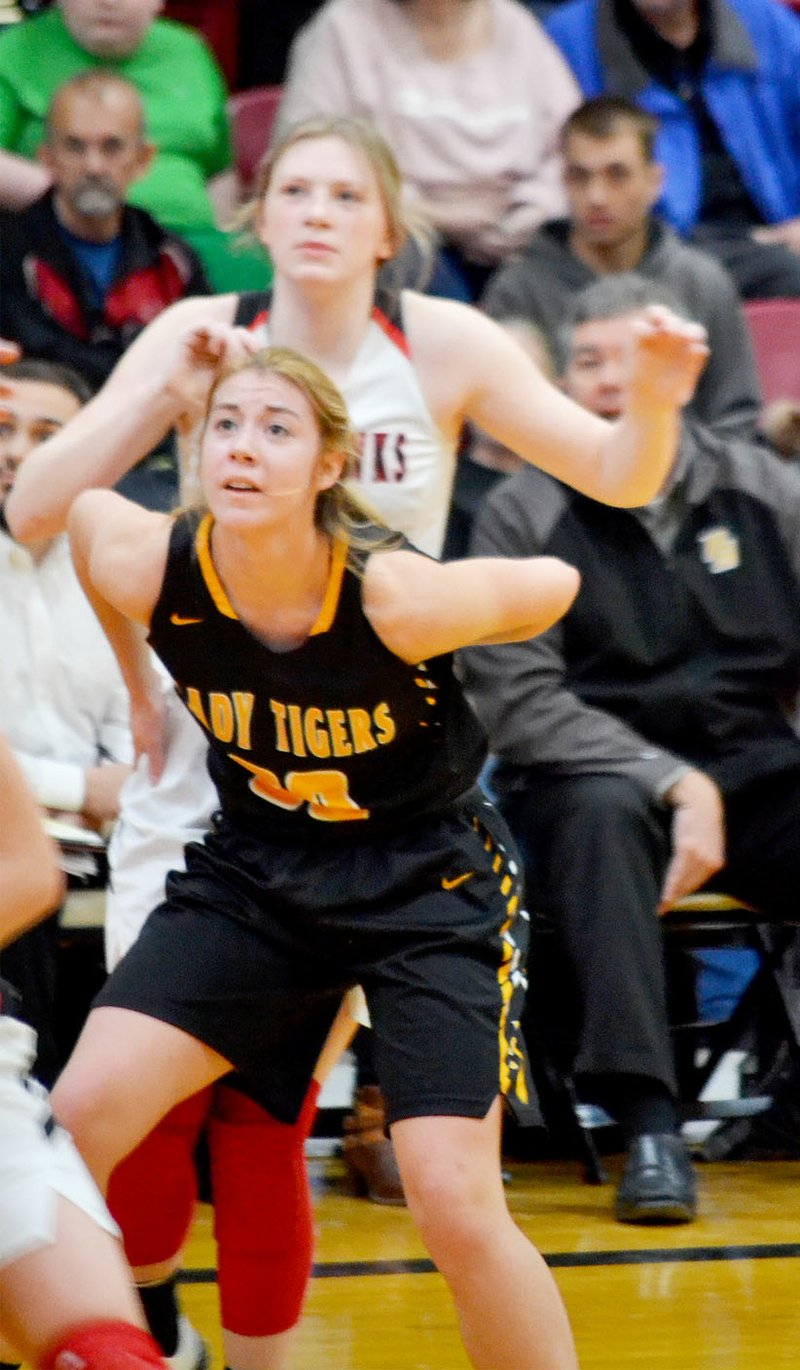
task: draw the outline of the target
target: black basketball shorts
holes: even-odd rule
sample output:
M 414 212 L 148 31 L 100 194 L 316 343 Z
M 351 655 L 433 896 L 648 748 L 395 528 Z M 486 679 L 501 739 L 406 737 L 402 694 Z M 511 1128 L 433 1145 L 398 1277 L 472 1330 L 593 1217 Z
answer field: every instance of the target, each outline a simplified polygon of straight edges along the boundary
M 140 936 L 94 1002 L 136 1010 L 184 1029 L 227 1059 L 238 1074 L 237 1085 L 283 1122 L 295 1121 L 323 1042 L 345 992 L 355 984 L 363 985 L 372 1021 L 378 1077 L 386 1097 L 389 1121 L 427 1115 L 483 1117 L 500 1091 L 523 1118 L 531 1093 L 520 1028 L 529 919 L 523 907 L 519 861 L 504 822 L 478 791 L 451 811 L 391 837 L 316 848 L 256 841 L 219 817 L 203 842 L 187 846 L 187 871 L 169 875 L 165 901 L 150 915 Z

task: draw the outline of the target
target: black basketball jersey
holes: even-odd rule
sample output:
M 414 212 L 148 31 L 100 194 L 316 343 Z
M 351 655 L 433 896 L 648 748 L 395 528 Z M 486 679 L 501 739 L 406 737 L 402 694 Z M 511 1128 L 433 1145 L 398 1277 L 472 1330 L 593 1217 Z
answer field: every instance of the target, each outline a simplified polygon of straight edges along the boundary
M 374 836 L 443 810 L 475 783 L 485 756 L 485 738 L 454 677 L 450 655 L 409 666 L 382 645 L 362 610 L 360 576 L 347 567 L 347 545 L 333 545 L 329 580 L 320 615 L 305 643 L 290 651 L 273 651 L 239 620 L 216 573 L 210 551 L 211 516 L 190 512 L 177 516 L 172 532 L 165 578 L 151 621 L 149 641 L 172 675 L 181 698 L 209 737 L 209 769 L 225 813 L 234 823 L 265 837 L 323 840 Z M 362 568 L 369 553 L 359 554 Z

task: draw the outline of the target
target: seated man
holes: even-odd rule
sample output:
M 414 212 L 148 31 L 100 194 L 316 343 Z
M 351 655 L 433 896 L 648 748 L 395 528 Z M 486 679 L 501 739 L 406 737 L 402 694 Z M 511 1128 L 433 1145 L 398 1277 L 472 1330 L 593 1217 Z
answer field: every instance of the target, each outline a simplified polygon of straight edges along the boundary
M 693 1173 L 679 1128 L 674 1067 L 668 1025 L 659 912 L 719 872 L 726 890 L 778 917 L 800 878 L 800 742 L 788 718 L 800 685 L 800 481 L 797 474 L 757 445 L 730 441 L 685 420 L 677 460 L 668 484 L 651 504 L 636 510 L 606 508 L 528 467 L 491 492 L 477 521 L 471 550 L 480 555 L 555 554 L 579 567 L 582 591 L 562 622 L 540 638 L 510 646 L 471 649 L 463 654 L 467 681 L 499 762 L 493 782 L 510 825 L 530 857 L 531 901 L 558 920 L 579 989 L 582 1012 L 574 1071 L 583 1097 L 603 1104 L 624 1128 L 628 1156 L 616 1199 L 616 1217 L 627 1222 L 688 1222 L 697 1208 Z M 622 409 L 631 316 L 654 300 L 654 288 L 641 278 L 623 274 L 597 283 L 577 297 L 565 376 L 567 393 L 593 411 L 611 416 Z
M 128 718 L 128 696 L 111 649 L 74 573 L 66 536 L 24 547 L 0 530 L 0 709 L 4 730 L 40 806 L 68 818 L 72 825 L 99 828 L 117 816 L 121 787 L 130 772 L 132 749 Z M 15 472 L 31 450 L 75 415 L 89 394 L 79 375 L 52 363 L 24 359 L 4 368 L 0 380 L 0 502 L 13 486 Z M 53 1021 L 56 986 L 56 923 L 51 918 L 2 951 L 1 971 L 22 990 L 26 1013 L 40 1035 L 38 1074 L 51 1084 L 61 1062 Z
M 125 203 L 130 187 L 147 171 L 155 150 L 146 140 L 141 99 L 133 84 L 107 71 L 89 71 L 72 78 L 58 89 L 50 105 L 40 159 L 52 174 L 52 186 L 26 210 L 0 215 L 0 333 L 18 343 L 25 354 L 73 366 L 96 387 L 103 383 L 128 345 L 157 314 L 186 295 L 207 294 L 210 289 L 198 257 L 185 241 L 167 232 L 148 212 Z M 169 507 L 177 499 L 177 475 L 168 444 L 162 454 L 146 459 L 136 476 L 129 479 L 125 492 L 155 507 Z
M 627 96 L 660 120 L 656 152 L 666 171 L 660 210 L 682 235 L 692 237 L 729 268 L 744 298 L 800 296 L 800 107 L 797 100 L 800 65 L 800 19 L 780 0 L 575 0 L 555 9 L 545 27 L 564 53 L 586 97 L 605 93 Z
M 25 354 L 73 366 L 97 388 L 105 381 L 123 352 L 148 322 L 173 302 L 188 295 L 211 293 L 199 260 L 187 243 L 165 230 L 150 214 L 125 203 L 130 187 L 148 170 L 155 148 L 146 138 L 141 100 L 133 84 L 106 71 L 88 71 L 59 87 L 50 105 L 40 159 L 52 175 L 52 186 L 24 212 L 0 214 L 3 251 L 0 260 L 0 334 L 17 342 Z
M 753 437 L 761 398 L 751 343 L 736 287 L 726 271 L 707 253 L 683 243 L 669 225 L 651 212 L 662 190 L 663 168 L 653 156 L 658 120 L 622 97 L 600 96 L 585 102 L 566 120 L 561 135 L 565 190 L 569 208 L 566 218 L 550 220 L 535 232 L 522 252 L 499 268 L 491 279 L 481 303 L 484 310 L 497 319 L 524 318 L 541 327 L 555 349 L 574 295 L 593 281 L 615 273 L 635 271 L 649 279 L 667 284 L 680 300 L 685 311 L 706 327 L 711 355 L 688 411 L 696 418 L 731 436 Z
M 142 100 L 148 132 L 157 149 L 151 167 L 131 192 L 132 203 L 152 213 L 161 224 L 191 242 L 216 290 L 262 289 L 269 274 L 263 251 L 242 251 L 232 235 L 219 228 L 237 206 L 239 195 L 227 108 L 227 91 L 220 68 L 200 35 L 183 24 L 157 18 L 163 0 L 57 0 L 45 12 L 0 34 L 0 204 L 5 208 L 25 207 L 47 187 L 47 172 L 33 161 L 45 135 L 44 121 L 50 100 L 64 80 L 98 68 L 126 77 L 137 88 Z

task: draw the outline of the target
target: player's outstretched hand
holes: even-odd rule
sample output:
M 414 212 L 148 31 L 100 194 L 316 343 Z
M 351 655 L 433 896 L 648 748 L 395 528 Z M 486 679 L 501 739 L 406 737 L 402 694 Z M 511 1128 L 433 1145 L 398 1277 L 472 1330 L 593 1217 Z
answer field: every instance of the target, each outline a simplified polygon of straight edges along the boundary
M 631 322 L 634 331 L 632 368 L 629 402 L 634 407 L 681 408 L 690 401 L 709 354 L 705 330 L 701 325 L 683 320 L 665 306 L 651 306 Z
M 250 333 L 245 329 L 215 322 L 193 326 L 178 340 L 165 369 L 165 383 L 169 391 L 180 400 L 183 411 L 179 427 L 190 428 L 203 416 L 209 393 L 224 366 L 256 351 L 259 345 Z
M 163 694 L 155 682 L 151 690 L 131 695 L 130 708 L 130 724 L 136 760 L 143 756 L 147 758 L 151 783 L 156 785 L 163 772 L 166 750 L 166 713 Z

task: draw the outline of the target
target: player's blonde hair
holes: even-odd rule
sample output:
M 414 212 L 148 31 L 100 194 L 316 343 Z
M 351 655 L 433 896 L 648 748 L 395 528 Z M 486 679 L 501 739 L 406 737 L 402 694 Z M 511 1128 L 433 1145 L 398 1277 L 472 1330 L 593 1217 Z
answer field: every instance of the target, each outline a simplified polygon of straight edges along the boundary
M 431 230 L 409 206 L 404 198 L 401 172 L 391 148 L 372 122 L 362 118 L 327 114 L 310 117 L 288 128 L 277 140 L 262 160 L 257 175 L 252 199 L 244 206 L 236 225 L 256 234 L 260 209 L 277 167 L 286 152 L 299 142 L 337 137 L 365 158 L 375 177 L 384 209 L 393 256 L 411 236 L 424 253 L 430 250 Z

